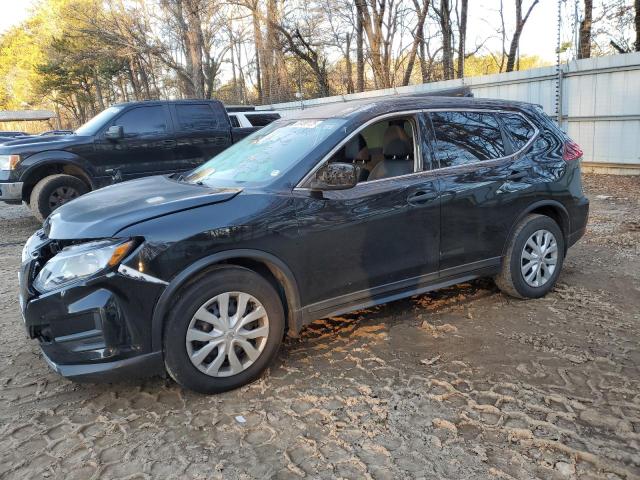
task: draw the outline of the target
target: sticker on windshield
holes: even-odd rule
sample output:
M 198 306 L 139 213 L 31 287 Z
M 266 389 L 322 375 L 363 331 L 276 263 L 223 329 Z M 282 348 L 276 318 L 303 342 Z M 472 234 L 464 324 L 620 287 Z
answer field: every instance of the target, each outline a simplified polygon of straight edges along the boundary
M 270 174 L 272 176 L 270 177 L 275 177 L 279 175 L 280 174 L 280 170 L 272 170 Z
M 322 120 L 299 120 L 292 124 L 292 127 L 299 128 L 316 128 L 321 122 L 322 124 Z

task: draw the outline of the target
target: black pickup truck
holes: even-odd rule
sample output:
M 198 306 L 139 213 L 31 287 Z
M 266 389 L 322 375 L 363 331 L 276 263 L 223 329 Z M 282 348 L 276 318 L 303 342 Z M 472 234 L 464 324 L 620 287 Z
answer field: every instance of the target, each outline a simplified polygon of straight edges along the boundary
M 116 104 L 98 114 L 70 135 L 38 136 L 11 140 L 0 145 L 0 200 L 9 203 L 28 202 L 36 217 L 42 220 L 59 206 L 89 191 L 115 183 L 144 176 L 185 172 L 193 169 L 259 128 L 233 128 L 222 102 L 214 100 L 181 100 L 177 101 L 151 101 Z

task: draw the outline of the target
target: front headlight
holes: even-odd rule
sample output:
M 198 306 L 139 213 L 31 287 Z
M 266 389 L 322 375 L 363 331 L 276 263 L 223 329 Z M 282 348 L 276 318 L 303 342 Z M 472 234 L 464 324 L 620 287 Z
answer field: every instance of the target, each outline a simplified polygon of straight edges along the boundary
M 0 155 L 0 170 L 13 170 L 17 164 L 20 160 L 20 155 Z
M 88 277 L 100 271 L 117 265 L 131 249 L 134 243 L 132 240 L 127 241 L 117 240 L 100 240 L 67 247 L 48 261 L 39 273 L 34 282 L 34 287 L 41 293 L 55 289 L 77 280 Z

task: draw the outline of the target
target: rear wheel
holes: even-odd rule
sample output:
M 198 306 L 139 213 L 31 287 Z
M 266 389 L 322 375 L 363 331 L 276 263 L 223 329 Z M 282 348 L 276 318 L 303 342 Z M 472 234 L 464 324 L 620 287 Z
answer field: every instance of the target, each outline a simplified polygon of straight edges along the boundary
M 169 314 L 164 337 L 165 366 L 171 377 L 183 387 L 202 393 L 218 393 L 237 388 L 258 378 L 277 354 L 284 332 L 285 323 L 283 307 L 279 295 L 270 283 L 256 273 L 248 269 L 230 266 L 217 268 L 203 278 L 190 285 L 181 295 Z
M 537 298 L 543 296 L 551 290 L 556 282 L 563 264 L 565 248 L 563 234 L 556 222 L 552 219 L 543 215 L 532 214 L 527 216 L 516 228 L 503 261 L 500 274 L 495 278 L 496 283 L 503 292 L 518 298 Z
M 88 192 L 89 188 L 84 181 L 74 176 L 63 174 L 57 174 L 43 178 L 36 184 L 31 193 L 29 202 L 33 213 L 37 219 L 41 221 L 62 205 Z

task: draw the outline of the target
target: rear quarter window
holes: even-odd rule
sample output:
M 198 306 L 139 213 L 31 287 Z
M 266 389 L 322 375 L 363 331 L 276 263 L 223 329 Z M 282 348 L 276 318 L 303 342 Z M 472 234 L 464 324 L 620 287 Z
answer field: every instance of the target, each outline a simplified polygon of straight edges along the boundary
M 229 119 L 232 127 L 237 128 L 241 127 L 238 119 L 237 116 L 233 114 L 229 114 Z
M 453 111 L 449 112 L 434 112 L 430 114 L 436 138 L 435 147 L 435 153 L 441 168 L 465 165 L 466 164 L 495 159 L 505 156 L 505 149 L 501 130 L 497 120 L 492 113 L 460 111 Z
M 179 131 L 206 131 L 219 129 L 221 125 L 215 107 L 208 104 L 179 104 L 175 106 L 178 125 Z
M 535 127 L 521 115 L 516 113 L 505 113 L 500 115 L 501 120 L 502 119 L 515 150 L 519 150 L 527 144 L 535 134 Z

